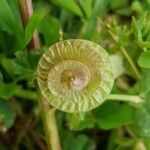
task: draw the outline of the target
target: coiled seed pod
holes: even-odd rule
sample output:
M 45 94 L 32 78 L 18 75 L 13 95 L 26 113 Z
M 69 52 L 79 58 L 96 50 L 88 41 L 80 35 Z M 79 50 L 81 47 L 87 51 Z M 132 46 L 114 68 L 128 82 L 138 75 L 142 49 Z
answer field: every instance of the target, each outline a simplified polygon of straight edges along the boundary
M 53 45 L 44 53 L 39 62 L 37 70 L 37 78 L 39 87 L 44 98 L 47 99 L 52 106 L 60 110 L 67 112 L 75 113 L 80 112 L 85 112 L 95 108 L 101 104 L 105 100 L 107 96 L 110 92 L 113 85 L 114 80 L 110 62 L 110 58 L 106 51 L 101 47 L 97 44 L 86 40 L 76 39 L 71 39 L 69 40 L 61 41 Z

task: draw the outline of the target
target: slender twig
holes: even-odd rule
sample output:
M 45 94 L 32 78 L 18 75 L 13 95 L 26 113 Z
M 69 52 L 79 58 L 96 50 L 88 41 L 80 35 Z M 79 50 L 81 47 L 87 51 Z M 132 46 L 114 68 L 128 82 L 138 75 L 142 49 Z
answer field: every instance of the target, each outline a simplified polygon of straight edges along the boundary
M 37 85 L 36 85 L 38 90 L 37 90 L 39 101 L 39 103 L 41 111 L 44 127 L 46 138 L 48 150 L 59 150 L 61 149 L 59 139 L 55 117 L 55 109 L 51 107 L 50 109 L 50 106 L 46 100 L 41 96 L 41 94 L 40 90 L 39 90 Z M 32 0 L 20 0 L 20 7 L 22 16 L 22 20 L 25 28 L 25 26 L 26 26 L 33 13 Z M 35 49 L 40 48 L 40 44 L 37 30 L 35 33 L 34 31 L 33 37 L 29 45 L 29 51 L 31 51 L 31 49 Z

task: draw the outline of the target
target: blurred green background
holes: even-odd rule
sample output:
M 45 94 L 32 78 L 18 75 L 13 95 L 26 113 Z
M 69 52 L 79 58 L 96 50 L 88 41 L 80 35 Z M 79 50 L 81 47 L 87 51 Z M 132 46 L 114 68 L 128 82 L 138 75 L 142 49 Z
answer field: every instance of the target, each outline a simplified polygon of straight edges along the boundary
M 142 105 L 129 104 L 124 102 L 114 101 L 108 101 L 94 110 L 85 114 L 81 114 L 80 124 L 71 130 L 70 127 L 70 121 L 73 115 L 57 111 L 57 120 L 62 149 L 65 150 L 150 150 L 150 62 L 150 8 L 150 0 L 33 0 L 33 4 L 34 10 L 33 15 L 24 30 L 21 17 L 18 0 L 0 0 L 0 150 L 47 150 L 43 129 L 41 117 L 38 105 L 36 91 L 34 83 L 36 79 L 36 67 L 40 57 L 48 47 L 62 38 L 67 39 L 77 38 L 86 39 L 98 43 L 107 50 L 109 54 L 120 57 L 114 61 L 117 63 L 116 68 L 121 67 L 117 71 L 119 75 L 115 81 L 112 93 L 121 94 L 127 94 L 140 95 L 146 102 Z M 27 47 L 35 29 L 37 29 L 39 33 L 41 48 L 28 53 Z M 139 70 L 139 74 L 135 74 L 133 69 L 128 62 L 127 57 L 123 54 L 121 49 L 125 49 L 128 55 Z

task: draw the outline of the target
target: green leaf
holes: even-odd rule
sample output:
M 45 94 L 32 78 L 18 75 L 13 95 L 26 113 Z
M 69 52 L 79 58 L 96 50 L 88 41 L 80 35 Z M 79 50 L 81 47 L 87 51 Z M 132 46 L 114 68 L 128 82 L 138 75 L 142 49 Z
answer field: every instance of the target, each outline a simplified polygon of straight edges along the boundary
M 59 36 L 60 25 L 59 21 L 55 18 L 51 16 L 47 15 L 43 18 L 43 19 L 39 27 L 39 31 L 42 35 L 44 40 L 44 45 L 45 43 L 48 47 L 49 46 L 55 42 L 59 41 L 59 38 L 60 34 Z
M 108 7 L 106 7 L 108 4 L 109 0 L 108 1 L 104 0 L 96 0 L 94 4 L 92 13 L 89 20 L 87 22 L 85 32 L 83 36 L 84 36 L 84 38 L 89 40 L 91 39 L 94 32 L 94 31 L 96 24 L 96 17 L 100 17 L 99 18 L 105 13 L 107 9 L 106 8 Z
M 0 88 L 0 98 L 7 99 L 8 99 L 15 94 L 16 91 L 20 89 L 20 87 L 15 84 L 11 83 L 12 84 L 7 84 L 1 83 Z
M 30 78 L 31 81 L 32 76 L 34 73 L 35 72 L 28 67 L 23 65 L 25 65 L 24 62 L 22 62 L 17 59 L 8 59 L 4 58 L 1 63 L 3 67 L 7 72 L 12 79 L 13 77 L 15 81 L 19 81 L 20 80 Z
M 80 134 L 76 136 L 71 132 L 69 132 L 65 131 L 65 133 L 64 131 L 61 138 L 62 144 L 62 149 L 65 150 L 91 150 L 95 148 L 95 146 L 94 142 L 85 135 L 81 134 Z
M 112 8 L 116 8 L 124 6 L 127 2 L 127 0 L 111 0 L 110 3 L 110 4 Z
M 147 52 L 143 52 L 140 56 L 138 60 L 138 65 L 141 67 L 146 68 L 150 68 L 150 51 L 145 51 Z
M 16 31 L 15 19 L 14 15 L 10 8 L 10 7 L 7 2 L 6 0 L 1 0 L 0 5 L 0 19 L 12 32 L 13 34 L 13 29 L 15 29 Z
M 40 53 L 35 52 L 37 51 L 33 51 L 29 53 L 28 54 L 27 59 L 30 66 L 30 68 L 32 71 L 36 70 L 40 57 L 41 59 L 42 52 L 41 54 L 39 49 L 38 52 Z
M 109 101 L 105 103 L 97 109 L 96 109 L 94 113 L 95 113 L 95 118 L 97 123 L 100 128 L 105 129 L 110 129 L 118 127 L 125 124 L 129 124 L 133 122 L 133 118 L 134 110 L 132 107 L 127 104 L 121 104 L 118 102 L 113 101 Z
M 76 0 L 64 0 L 66 1 L 62 0 L 52 0 L 53 3 L 58 6 L 65 8 L 76 15 L 81 16 L 79 17 L 83 17 L 83 15 L 79 7 L 75 1 Z
M 71 144 L 70 142 L 70 150 L 90 150 L 92 148 L 93 144 L 93 142 L 85 135 L 79 135 L 76 137 L 75 138 L 72 142 Z M 71 146 L 72 144 L 73 146 L 74 147 Z
M 71 130 L 75 129 L 79 124 L 80 122 L 80 118 L 79 114 L 73 114 L 72 113 L 70 122 L 69 126 Z
M 1 64 L 8 74 L 12 77 L 14 72 L 13 68 L 12 61 L 11 59 L 3 58 L 1 62 Z
M 35 56 L 31 57 L 32 53 L 30 54 L 27 54 L 27 52 L 19 51 L 18 50 L 15 54 L 16 56 L 17 57 L 13 59 L 3 58 L 1 63 L 3 67 L 12 79 L 13 77 L 15 81 L 18 81 L 24 79 L 29 79 L 31 80 L 34 74 L 35 69 L 37 64 L 40 56 L 38 54 L 37 57 L 38 58 L 34 57 Z M 34 58 L 34 63 L 36 63 L 36 64 L 33 64 L 33 60 Z M 38 59 L 38 60 L 36 60 L 37 58 Z M 33 65 L 35 66 L 30 66 Z
M 142 48 L 150 48 L 150 42 L 148 41 L 139 41 L 141 42 L 138 41 L 139 46 Z
M 11 98 L 12 96 L 16 96 L 21 97 L 27 99 L 34 100 L 38 99 L 37 98 L 36 92 L 27 90 L 21 88 L 21 86 L 14 83 L 8 83 L 10 84 L 2 83 L 1 82 L 0 89 L 0 98 L 7 99 Z
M 2 26 L 0 27 L 4 28 L 4 30 L 15 34 L 12 35 L 15 36 L 16 39 L 15 44 L 16 44 L 15 47 L 19 49 L 19 47 L 20 49 L 23 43 L 22 36 L 22 31 L 20 25 L 20 24 L 16 18 L 15 18 L 14 14 L 11 9 L 7 1 L 5 0 L 1 0 L 0 3 L 0 24 L 2 21 Z
M 140 19 L 143 21 L 142 31 L 142 35 L 145 36 L 150 32 L 150 12 L 148 11 L 144 13 L 143 18 Z
M 135 123 L 136 129 L 135 129 L 137 134 L 141 135 L 139 136 L 150 137 L 150 102 L 148 101 L 145 103 L 144 103 L 142 107 L 137 109 L 136 115 L 135 118 Z
M 89 18 L 92 12 L 92 0 L 86 0 L 88 1 L 83 0 L 79 0 L 79 2 L 81 6 L 82 7 L 84 12 L 85 12 L 86 17 Z
M 15 112 L 11 106 L 8 101 L 0 99 L 0 130 L 6 131 L 14 124 L 15 116 L 16 116 Z
M 87 112 L 82 120 L 80 120 L 80 122 L 77 128 L 76 129 L 76 130 L 80 130 L 93 128 L 95 124 L 95 120 L 93 114 L 91 112 Z
M 13 63 L 18 65 L 19 66 L 20 66 L 25 69 L 30 69 L 30 65 L 27 58 L 28 56 L 27 52 L 25 51 L 26 52 L 22 51 L 17 51 L 15 54 L 16 58 L 14 60 L 13 58 Z
M 67 119 L 70 129 L 75 130 L 79 130 L 88 129 L 94 127 L 95 122 L 94 117 L 91 112 L 86 112 L 88 113 L 73 114 L 67 114 Z
M 131 9 L 137 13 L 141 14 L 143 11 L 142 5 L 141 5 L 139 1 L 135 0 L 136 1 L 133 1 L 131 5 Z
M 39 25 L 44 17 L 47 13 L 47 9 L 43 8 L 42 9 L 36 10 L 33 14 L 27 25 L 25 29 L 25 45 L 27 45 L 30 40 L 31 40 L 33 33 L 35 30 Z
M 142 42 L 142 34 L 140 28 L 136 19 L 134 18 L 136 17 L 132 17 L 132 27 L 134 31 L 135 36 L 136 36 L 139 43 Z
M 116 14 L 117 13 L 120 15 L 126 16 L 130 16 L 132 13 L 131 9 L 129 8 L 131 7 L 124 7 L 126 8 L 121 8 L 116 10 Z

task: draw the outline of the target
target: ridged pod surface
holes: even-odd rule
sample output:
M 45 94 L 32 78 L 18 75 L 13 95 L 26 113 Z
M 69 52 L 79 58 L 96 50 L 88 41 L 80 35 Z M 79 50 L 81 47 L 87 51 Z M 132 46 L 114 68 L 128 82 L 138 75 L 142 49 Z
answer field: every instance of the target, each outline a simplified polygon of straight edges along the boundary
M 107 52 L 101 47 L 97 44 L 86 40 L 78 39 L 68 39 L 70 40 L 61 41 L 53 45 L 48 49 L 46 51 L 42 56 L 39 62 L 37 70 L 37 78 L 39 87 L 42 94 L 44 98 L 48 100 L 51 105 L 56 108 L 63 111 L 73 113 L 81 112 L 85 112 L 95 108 L 105 101 L 106 98 L 110 92 L 112 88 L 114 80 L 109 56 Z

